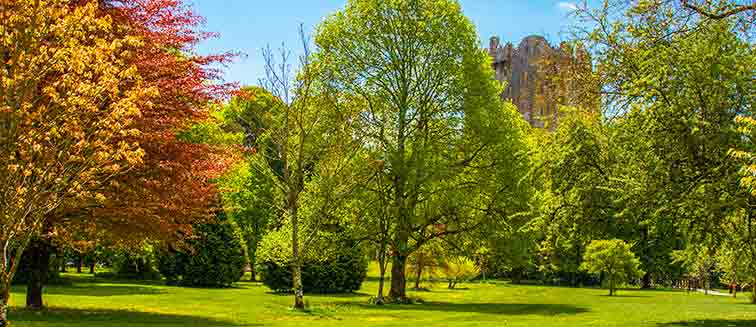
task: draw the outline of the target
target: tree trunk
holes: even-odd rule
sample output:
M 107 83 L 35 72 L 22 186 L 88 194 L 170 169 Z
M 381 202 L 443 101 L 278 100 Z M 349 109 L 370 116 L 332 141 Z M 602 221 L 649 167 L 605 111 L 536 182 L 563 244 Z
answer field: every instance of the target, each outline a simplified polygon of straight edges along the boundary
M 381 264 L 380 271 L 379 282 L 378 293 L 377 297 L 376 304 L 381 305 L 385 304 L 384 303 L 383 292 L 385 281 L 385 272 L 386 268 L 385 265 Z
M 34 310 L 39 310 L 44 308 L 43 295 L 43 286 L 47 283 L 50 265 L 51 247 L 45 240 L 34 240 L 27 249 L 30 271 L 30 275 L 27 283 L 26 308 Z
M 407 260 L 406 256 L 398 252 L 393 255 L 392 259 L 391 288 L 389 294 L 390 298 L 394 300 L 398 300 L 399 302 L 403 302 L 407 299 L 406 292 L 406 277 L 405 273 L 406 261 Z
M 94 275 L 95 274 L 96 264 L 96 258 L 93 257 L 91 263 L 90 261 L 89 271 L 90 269 L 90 274 Z
M 415 281 L 415 285 L 414 288 L 416 289 L 420 289 L 420 280 L 422 276 L 422 265 L 418 265 L 417 270 Z
M 387 268 L 386 255 L 386 246 L 385 242 L 382 242 L 381 247 L 378 254 L 379 270 L 380 270 L 379 283 L 377 298 L 376 303 L 378 305 L 384 305 L 384 300 L 383 292 L 385 281 L 385 273 Z
M 641 288 L 644 289 L 651 289 L 652 287 L 652 281 L 651 274 L 648 272 L 646 272 L 643 276 L 641 280 Z
M 9 326 L 8 318 L 7 316 L 8 306 L 10 295 L 10 286 L 5 283 L 0 282 L 0 327 L 5 327 Z
M 251 263 L 250 266 L 250 275 L 251 273 L 250 281 L 255 282 L 256 280 L 256 272 L 254 263 Z
M 84 258 L 83 254 L 78 254 L 77 269 L 77 273 L 80 274 L 82 273 L 82 268 L 84 264 Z
M 295 301 L 294 308 L 300 310 L 305 308 L 303 296 L 303 289 L 301 271 L 301 262 L 299 250 L 298 229 L 298 209 L 296 203 L 296 195 L 293 193 L 289 193 L 289 212 L 292 225 L 292 253 L 293 265 L 292 267 L 293 289 L 295 297 Z
M 9 326 L 8 317 L 8 304 L 10 301 L 10 279 L 8 283 L 0 282 L 0 327 L 5 327 Z
M 613 296 L 615 294 L 614 289 L 614 282 L 613 278 L 609 278 L 609 289 L 610 291 L 609 296 Z
M 754 282 L 752 284 L 752 293 L 751 302 L 752 304 L 756 304 L 756 279 L 754 279 Z
M 304 301 L 303 296 L 303 288 L 301 274 L 301 264 L 296 262 L 293 266 L 293 284 L 294 288 L 295 300 L 294 308 L 300 310 L 305 309 Z
M 61 253 L 58 254 L 57 259 L 59 266 L 60 272 L 62 273 L 66 273 L 67 271 L 67 265 L 65 256 L 63 254 L 61 250 Z
M 738 285 L 737 283 L 733 283 L 733 296 L 736 300 L 737 297 Z

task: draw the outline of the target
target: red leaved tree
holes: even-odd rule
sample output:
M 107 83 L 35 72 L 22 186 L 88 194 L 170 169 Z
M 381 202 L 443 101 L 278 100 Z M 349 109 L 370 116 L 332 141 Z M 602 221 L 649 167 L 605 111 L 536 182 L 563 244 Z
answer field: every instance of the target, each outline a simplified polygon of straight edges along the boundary
M 229 62 L 236 54 L 202 55 L 196 53 L 197 44 L 215 35 L 202 31 L 204 19 L 182 0 L 99 0 L 102 15 L 110 15 L 116 24 L 125 26 L 129 34 L 142 40 L 134 56 L 134 63 L 146 87 L 153 87 L 158 92 L 151 99 L 151 106 L 144 109 L 134 124 L 140 135 L 125 137 L 131 142 L 137 142 L 144 151 L 143 164 L 120 176 L 104 190 L 106 202 L 87 207 L 75 206 L 60 210 L 51 218 L 40 241 L 55 237 L 61 245 L 76 239 L 106 239 L 108 244 L 127 247 L 140 245 L 146 239 L 170 242 L 191 233 L 191 224 L 211 218 L 210 212 L 219 194 L 210 180 L 223 172 L 235 158 L 225 149 L 204 144 L 196 144 L 182 138 L 181 133 L 194 123 L 207 118 L 212 103 L 223 98 L 236 88 L 236 84 L 220 83 L 223 65 Z M 27 290 L 34 296 L 27 296 L 27 307 L 42 308 L 42 283 L 31 281 Z

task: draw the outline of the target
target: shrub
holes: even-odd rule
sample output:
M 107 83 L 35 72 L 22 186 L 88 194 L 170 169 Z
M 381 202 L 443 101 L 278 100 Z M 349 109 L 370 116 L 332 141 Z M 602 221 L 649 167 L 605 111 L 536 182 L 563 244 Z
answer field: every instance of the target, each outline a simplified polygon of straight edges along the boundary
M 367 261 L 362 249 L 358 247 L 355 241 L 344 234 L 335 233 L 329 237 L 328 241 L 322 239 L 303 251 L 302 279 L 304 291 L 310 293 L 346 293 L 358 290 L 367 274 Z M 290 229 L 285 227 L 280 230 L 269 233 L 262 241 L 258 250 L 258 269 L 262 282 L 273 291 L 280 292 L 290 292 L 292 285 L 291 246 Z
M 180 251 L 173 249 L 165 252 L 159 259 L 159 269 L 170 285 L 210 287 L 229 287 L 243 276 L 246 259 L 243 247 L 244 242 L 238 229 L 230 222 L 224 221 L 223 216 L 219 214 L 219 222 L 214 224 L 202 224 L 195 226 L 194 230 L 196 238 L 187 241 L 189 249 Z
M 161 277 L 157 269 L 157 260 L 156 255 L 152 246 L 144 246 L 140 251 L 126 250 L 120 250 L 113 254 L 111 259 L 113 265 L 113 269 L 112 273 L 99 273 L 95 276 L 107 278 L 146 280 L 159 280 Z
M 465 257 L 456 257 L 450 259 L 443 264 L 443 270 L 448 282 L 448 288 L 452 289 L 455 288 L 458 283 L 469 281 L 477 277 L 480 272 L 480 270 L 473 261 Z

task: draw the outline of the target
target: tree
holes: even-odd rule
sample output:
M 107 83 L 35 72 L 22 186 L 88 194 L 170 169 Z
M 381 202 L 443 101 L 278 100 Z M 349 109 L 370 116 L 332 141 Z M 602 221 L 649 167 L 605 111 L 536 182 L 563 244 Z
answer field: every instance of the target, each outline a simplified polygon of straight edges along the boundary
M 340 124 L 338 104 L 316 84 L 317 77 L 321 72 L 317 64 L 311 62 L 310 44 L 301 25 L 300 36 L 303 52 L 299 59 L 299 70 L 296 76 L 292 76 L 288 51 L 281 49 L 280 58 L 276 58 L 272 50 L 268 47 L 263 53 L 266 65 L 266 78 L 261 81 L 263 85 L 274 97 L 266 106 L 257 108 L 260 112 L 257 117 L 270 117 L 270 123 L 257 140 L 254 150 L 258 155 L 253 156 L 252 167 L 274 185 L 277 200 L 275 204 L 281 215 L 291 227 L 292 278 L 296 309 L 304 309 L 304 292 L 302 284 L 302 250 L 307 248 L 315 239 L 322 223 L 332 216 L 328 212 L 333 202 L 339 202 L 338 181 L 350 180 L 339 175 L 350 156 L 341 154 L 350 152 L 342 150 L 353 143 L 351 135 L 347 134 L 347 125 Z M 300 234 L 300 231 L 313 231 L 309 234 Z M 303 203 L 310 201 L 309 205 L 303 208 Z M 324 108 L 334 109 L 327 112 Z
M 117 36 L 141 41 L 129 49 L 133 55 L 126 59 L 140 77 L 144 88 L 157 91 L 148 95 L 151 106 L 141 106 L 141 115 L 134 118 L 134 124 L 139 130 L 139 134 L 123 135 L 111 140 L 113 145 L 123 142 L 139 144 L 144 154 L 140 163 L 131 167 L 129 172 L 115 177 L 113 182 L 98 190 L 107 198 L 103 203 L 69 203 L 49 215 L 39 237 L 41 242 L 52 242 L 63 246 L 104 243 L 111 246 L 140 248 L 145 238 L 174 243 L 177 236 L 189 233 L 194 223 L 210 217 L 209 203 L 215 199 L 216 191 L 210 179 L 219 175 L 237 158 L 227 151 L 191 140 L 182 132 L 196 121 L 208 118 L 208 103 L 228 93 L 231 85 L 217 83 L 221 73 L 214 65 L 227 62 L 234 54 L 206 55 L 195 55 L 196 44 L 212 35 L 201 30 L 203 20 L 183 0 L 106 0 L 96 1 L 97 15 L 106 15 L 117 27 Z M 42 288 L 33 288 L 40 301 L 32 306 L 41 307 Z M 30 285 L 42 285 L 30 281 Z
M 627 281 L 628 279 L 640 277 L 643 273 L 639 269 L 640 262 L 631 251 L 630 245 L 620 240 L 597 240 L 590 243 L 587 247 L 584 257 L 584 261 L 581 265 L 581 269 L 594 274 L 604 274 L 606 282 L 609 288 L 609 296 L 616 294 L 616 289 L 619 283 Z
M 391 223 L 387 225 L 392 263 L 390 298 L 401 303 L 407 300 L 405 271 L 407 258 L 429 241 L 447 235 L 464 233 L 477 228 L 489 219 L 507 217 L 511 197 L 517 198 L 520 175 L 528 160 L 523 160 L 525 123 L 512 105 L 503 103 L 500 97 L 502 89 L 493 77 L 489 56 L 481 49 L 472 23 L 464 17 L 456 1 L 402 0 L 381 1 L 369 0 L 353 0 L 341 11 L 331 16 L 319 26 L 316 40 L 319 50 L 317 61 L 322 67 L 323 84 L 332 92 L 364 104 L 351 114 L 346 121 L 371 157 L 362 166 L 374 167 L 377 176 L 383 176 L 382 187 L 371 191 L 382 193 L 373 197 L 386 203 Z
M 243 162 L 232 169 L 219 180 L 221 195 L 230 220 L 234 221 L 239 227 L 244 237 L 245 245 L 251 271 L 251 280 L 255 280 L 256 273 L 255 269 L 257 248 L 259 243 L 269 229 L 269 224 L 275 220 L 277 212 L 271 204 L 275 200 L 273 190 L 268 180 L 260 175 L 255 171 L 250 171 L 249 163 Z
M 551 182 L 567 186 L 562 192 L 544 192 L 546 206 L 542 220 L 552 222 L 550 213 L 566 212 L 565 216 L 553 215 L 560 224 L 550 225 L 557 231 L 546 235 L 575 237 L 577 246 L 591 239 L 620 238 L 631 242 L 647 274 L 643 279 L 644 286 L 650 286 L 652 279 L 681 273 L 679 265 L 671 264 L 671 253 L 697 243 L 707 243 L 713 248 L 725 235 L 721 228 L 724 219 L 743 207 L 743 192 L 738 189 L 736 172 L 740 164 L 727 155 L 733 148 L 747 152 L 747 136 L 737 134 L 734 119 L 738 114 L 746 121 L 753 105 L 753 48 L 737 29 L 737 24 L 731 19 L 708 19 L 688 10 L 679 10 L 679 1 L 644 1 L 638 2 L 610 1 L 603 8 L 578 10 L 578 16 L 593 24 L 581 24 L 577 29 L 576 39 L 585 45 L 596 64 L 595 77 L 585 79 L 587 85 L 597 80 L 602 82 L 600 89 L 606 115 L 596 119 L 602 130 L 597 135 L 558 149 L 555 159 L 546 169 L 575 167 L 561 181 L 551 174 Z M 587 160 L 589 152 L 582 158 L 565 154 L 592 149 L 594 141 L 607 145 L 592 158 L 608 160 Z M 595 174 L 598 166 L 604 173 Z
M 245 159 L 218 180 L 219 186 L 226 209 L 230 218 L 238 224 L 244 235 L 251 272 L 251 279 L 255 280 L 256 255 L 258 245 L 280 212 L 274 204 L 276 191 L 273 184 L 269 178 L 255 169 L 254 163 L 260 160 L 258 151 L 249 151 L 258 147 L 264 147 L 271 152 L 271 144 L 258 144 L 258 141 L 272 124 L 272 113 L 268 109 L 276 105 L 277 98 L 263 88 L 257 87 L 248 87 L 243 89 L 223 107 L 219 113 L 221 119 L 220 128 L 224 133 L 232 135 L 223 138 L 236 138 L 232 142 L 239 146 L 244 153 Z
M 66 203 L 91 203 L 104 202 L 106 198 L 99 190 L 119 174 L 141 162 L 144 153 L 135 142 L 119 141 L 124 136 L 137 134 L 134 123 L 145 98 L 153 89 L 144 87 L 130 60 L 137 42 L 133 37 L 125 37 L 108 16 L 98 14 L 96 4 L 91 2 L 78 6 L 70 6 L 69 1 L 49 0 L 31 2 L 15 1 L 3 2 L 0 17 L 4 22 L 0 59 L 3 81 L 0 85 L 0 181 L 4 186 L 0 201 L 0 244 L 2 251 L 0 258 L 0 326 L 7 325 L 7 306 L 10 295 L 9 288 L 22 254 L 31 239 L 39 233 L 49 216 Z
M 432 280 L 436 276 L 438 271 L 442 268 L 445 260 L 444 250 L 439 240 L 427 243 L 421 248 L 413 253 L 408 259 L 407 263 L 409 271 L 415 278 L 414 285 L 414 289 L 420 289 L 422 279 Z

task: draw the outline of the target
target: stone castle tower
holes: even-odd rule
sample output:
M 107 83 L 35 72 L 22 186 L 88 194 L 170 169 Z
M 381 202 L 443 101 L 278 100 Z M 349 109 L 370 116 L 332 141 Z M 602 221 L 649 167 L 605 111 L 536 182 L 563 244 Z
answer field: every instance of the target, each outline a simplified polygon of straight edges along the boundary
M 562 69 L 545 66 L 544 58 L 551 58 L 559 65 L 567 66 L 570 61 L 570 55 L 564 52 L 562 47 L 554 48 L 541 36 L 532 35 L 525 38 L 515 48 L 511 42 L 503 46 L 498 37 L 491 37 L 488 51 L 493 60 L 496 79 L 507 84 L 502 97 L 511 100 L 517 107 L 523 116 L 532 126 L 541 128 L 546 127 L 552 129 L 556 127 L 558 116 L 558 103 L 565 104 L 571 104 L 569 98 L 575 97 L 556 97 L 557 92 L 565 93 L 561 88 L 550 85 L 544 81 L 544 70 L 551 74 Z M 572 89 L 565 92 L 574 93 Z M 567 89 L 575 88 L 566 85 Z

